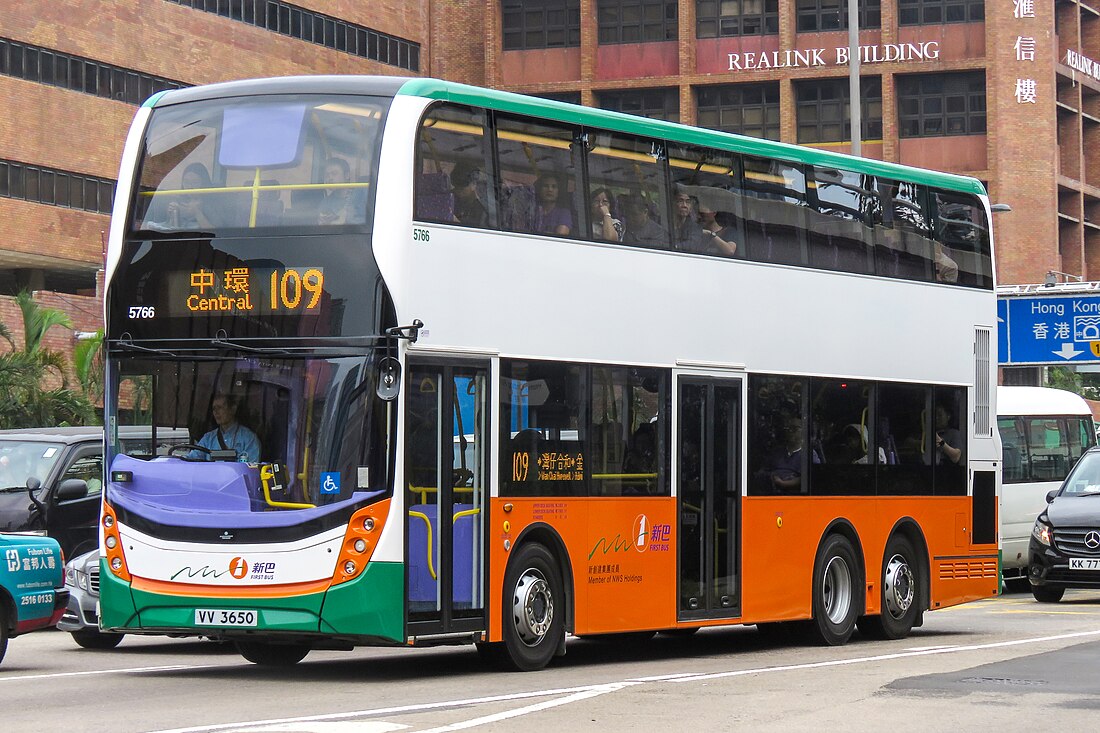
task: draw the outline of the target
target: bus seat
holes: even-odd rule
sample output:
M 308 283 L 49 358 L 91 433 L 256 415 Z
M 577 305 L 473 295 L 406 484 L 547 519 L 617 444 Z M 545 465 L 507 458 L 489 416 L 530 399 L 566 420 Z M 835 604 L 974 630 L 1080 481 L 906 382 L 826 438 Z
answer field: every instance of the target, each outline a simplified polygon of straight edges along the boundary
M 455 503 L 453 507 L 452 578 L 452 599 L 457 608 L 474 608 L 476 599 L 475 595 L 476 591 L 474 565 L 480 563 L 482 558 L 476 555 L 475 541 L 478 533 L 476 531 L 481 518 L 480 511 L 474 508 L 473 504 Z
M 448 174 L 442 173 L 422 173 L 418 175 L 416 191 L 416 209 L 415 216 L 420 219 L 448 222 L 455 221 L 454 210 L 454 199 Z
M 525 184 L 520 184 L 507 187 L 502 192 L 500 207 L 503 228 L 510 231 L 529 232 L 534 231 L 534 212 L 536 199 L 533 187 Z

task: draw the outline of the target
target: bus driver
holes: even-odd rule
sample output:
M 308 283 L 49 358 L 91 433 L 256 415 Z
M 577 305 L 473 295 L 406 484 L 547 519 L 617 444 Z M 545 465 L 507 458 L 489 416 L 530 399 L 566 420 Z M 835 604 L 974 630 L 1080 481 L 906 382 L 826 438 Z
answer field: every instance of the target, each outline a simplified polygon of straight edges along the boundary
M 212 414 L 217 427 L 209 431 L 196 444 L 210 451 L 231 449 L 236 452 L 238 461 L 252 464 L 259 460 L 260 444 L 255 432 L 235 421 L 240 399 L 234 394 L 215 394 L 212 403 Z M 192 450 L 188 457 L 204 460 L 210 460 L 210 454 L 202 451 Z

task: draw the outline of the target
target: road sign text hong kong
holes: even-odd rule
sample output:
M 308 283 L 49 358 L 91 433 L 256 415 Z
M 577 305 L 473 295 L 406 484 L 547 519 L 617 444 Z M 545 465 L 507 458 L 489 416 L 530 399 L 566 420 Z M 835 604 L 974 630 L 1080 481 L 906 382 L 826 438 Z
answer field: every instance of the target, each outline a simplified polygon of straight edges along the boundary
M 1057 364 L 1069 362 L 1100 362 L 1100 295 L 1079 296 L 1003 297 L 998 302 L 999 354 L 998 363 L 1003 364 Z

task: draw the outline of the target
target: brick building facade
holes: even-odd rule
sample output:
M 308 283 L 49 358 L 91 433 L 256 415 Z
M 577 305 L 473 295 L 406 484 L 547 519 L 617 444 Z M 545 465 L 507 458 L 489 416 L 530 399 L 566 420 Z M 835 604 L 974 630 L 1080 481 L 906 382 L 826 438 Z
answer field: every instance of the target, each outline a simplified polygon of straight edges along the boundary
M 372 0 L 68 0 L 64 3 L 11 0 L 0 6 L 0 96 L 8 113 L 0 117 L 0 311 L 11 326 L 5 296 L 24 288 L 46 292 L 84 327 L 86 313 L 99 313 L 95 273 L 101 268 L 110 201 L 127 126 L 141 100 L 157 89 L 247 77 L 307 73 L 418 74 L 524 92 L 848 152 L 848 120 L 847 14 L 843 0 Z M 1100 281 L 1100 0 L 860 0 L 862 155 L 968 174 L 987 182 L 993 202 L 1010 204 L 1013 211 L 996 215 L 1000 283 L 1041 282 L 1049 270 Z

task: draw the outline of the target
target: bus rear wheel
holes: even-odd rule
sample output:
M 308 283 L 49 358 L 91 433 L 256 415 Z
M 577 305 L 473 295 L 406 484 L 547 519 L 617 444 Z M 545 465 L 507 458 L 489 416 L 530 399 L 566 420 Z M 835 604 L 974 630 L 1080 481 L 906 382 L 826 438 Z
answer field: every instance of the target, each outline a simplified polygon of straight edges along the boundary
M 854 631 L 858 613 L 856 594 L 861 590 L 859 567 L 851 541 L 841 535 L 833 534 L 827 537 L 820 547 L 815 562 L 813 585 L 813 616 L 809 629 L 811 640 L 824 645 L 837 646 L 845 644 Z
M 505 577 L 503 612 L 503 648 L 505 665 L 519 671 L 531 671 L 543 668 L 549 663 L 563 642 L 565 604 L 560 569 L 552 553 L 540 544 L 531 543 L 521 546 L 509 562 Z
M 917 554 L 909 538 L 899 535 L 891 538 L 886 548 L 880 586 L 880 614 L 862 617 L 858 623 L 861 633 L 874 638 L 895 640 L 907 637 L 917 621 L 920 610 L 919 598 L 920 572 Z
M 251 642 L 237 641 L 236 645 L 238 652 L 248 661 L 261 666 L 287 667 L 297 664 L 312 650 L 309 644 L 277 644 L 262 642 Z

